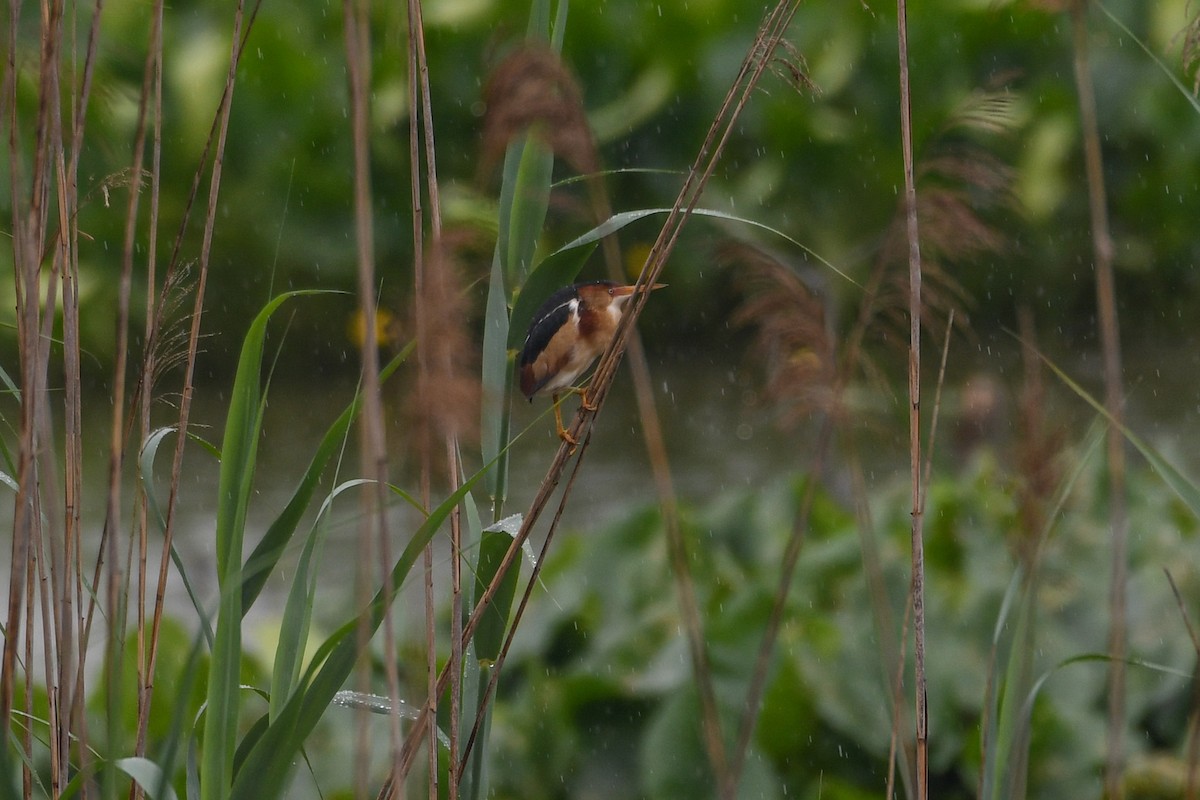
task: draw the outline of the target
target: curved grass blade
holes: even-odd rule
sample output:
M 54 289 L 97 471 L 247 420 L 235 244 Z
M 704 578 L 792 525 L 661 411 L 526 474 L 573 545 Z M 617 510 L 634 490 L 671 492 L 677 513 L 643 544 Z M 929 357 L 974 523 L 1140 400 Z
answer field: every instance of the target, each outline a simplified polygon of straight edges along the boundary
M 158 765 L 148 759 L 140 757 L 127 757 L 115 761 L 114 765 L 132 779 L 151 800 L 158 800 L 162 797 L 166 800 L 177 800 L 177 796 L 169 783 L 165 782 L 163 772 Z
M 149 513 L 161 533 L 166 532 L 166 519 L 161 509 L 154 486 L 154 463 L 160 445 L 167 435 L 178 431 L 176 426 L 167 426 L 153 431 L 146 440 L 139 455 L 139 474 Z M 200 599 L 189 576 L 186 566 L 172 542 L 170 546 L 170 556 L 183 583 L 186 592 L 200 623 L 200 628 L 210 649 L 213 645 L 214 635 L 211 620 Z M 220 453 L 203 439 L 189 433 L 189 438 L 199 442 L 219 459 Z
M 386 605 L 400 588 L 420 555 L 449 515 L 486 471 L 493 466 L 490 462 L 473 475 L 439 505 L 418 528 L 393 567 L 386 586 L 381 587 L 366 608 L 328 637 L 315 654 L 298 689 L 267 728 L 238 770 L 229 796 L 230 800 L 253 800 L 280 796 L 294 757 L 352 671 L 362 648 L 382 623 Z
M 671 208 L 649 208 L 617 213 L 552 253 L 540 262 L 529 275 L 526 286 L 515 299 L 509 335 L 509 349 L 515 349 L 521 346 L 525 332 L 537 309 L 554 290 L 571 282 L 578 273 L 587 257 L 601 239 L 619 231 L 633 223 L 652 216 L 670 214 Z M 807 246 L 782 231 L 758 221 L 714 209 L 694 208 L 691 214 L 747 225 L 770 232 L 800 249 L 853 285 L 859 286 L 858 282 Z M 570 258 L 568 252 L 587 247 L 586 252 Z M 538 274 L 547 269 L 551 274 L 543 276 Z
M 263 410 L 261 375 L 267 325 L 273 313 L 290 298 L 324 293 L 317 290 L 285 292 L 267 304 L 254 319 L 243 341 L 226 420 L 218 485 L 215 545 L 218 583 L 221 588 L 220 603 L 210 665 L 207 696 L 207 708 L 200 765 L 201 800 L 224 800 L 233 780 L 233 761 L 238 737 L 239 679 L 242 656 L 241 636 L 242 606 L 242 551 L 246 516 L 252 489 Z
M 1196 518 L 1200 520 L 1200 487 L 1164 458 L 1158 451 L 1143 440 L 1124 424 L 1118 424 L 1101 402 L 1095 398 L 1072 379 L 1046 356 L 1035 349 L 1038 356 L 1056 375 L 1064 384 L 1105 418 L 1110 425 L 1116 425 L 1124 437 L 1133 445 L 1165 482 L 1185 504 Z
M 269 719 L 276 719 L 299 681 L 302 660 L 309 634 L 316 589 L 316 573 L 314 566 L 328 530 L 327 513 L 336 497 L 346 490 L 372 482 L 364 478 L 345 482 L 334 488 L 324 502 L 305 541 L 286 601 L 280 628 L 280 635 L 274 658 L 269 706 Z
M 338 452 L 361 408 L 361 396 L 357 394 L 350 404 L 326 431 L 309 465 L 284 509 L 273 522 L 244 563 L 243 572 L 242 608 L 244 614 L 255 601 L 295 532 L 311 501 L 321 477 L 334 454 Z M 380 371 L 380 382 L 386 381 L 408 357 L 414 348 L 414 343 L 409 343 Z
M 493 259 L 484 326 L 482 361 L 481 448 L 482 460 L 486 463 L 496 462 L 496 466 L 487 473 L 484 487 L 497 516 L 501 513 L 507 489 L 507 459 L 498 458 L 508 440 L 510 429 L 509 401 L 512 385 L 512 362 L 508 355 L 506 343 L 510 337 L 510 322 L 504 276 L 498 247 Z

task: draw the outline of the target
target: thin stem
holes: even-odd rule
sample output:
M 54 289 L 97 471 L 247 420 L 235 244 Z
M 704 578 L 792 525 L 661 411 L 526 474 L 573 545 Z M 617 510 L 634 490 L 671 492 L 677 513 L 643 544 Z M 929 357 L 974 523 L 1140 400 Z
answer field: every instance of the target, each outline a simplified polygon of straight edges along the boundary
M 1112 421 L 1107 432 L 1111 558 L 1108 652 L 1109 657 L 1105 795 L 1110 800 L 1119 800 L 1123 795 L 1122 777 L 1124 756 L 1127 578 L 1127 516 L 1124 441 L 1120 430 L 1125 419 L 1121 375 L 1121 357 L 1113 271 L 1113 247 L 1109 224 L 1097 112 L 1088 52 L 1086 0 L 1074 0 L 1070 6 L 1073 40 L 1074 68 L 1084 148 L 1095 272 L 1097 307 L 1104 367 L 1105 409 Z
M 163 1 L 156 0 L 153 8 L 145 77 L 141 97 L 144 105 L 150 97 L 153 104 L 153 141 L 150 172 L 150 209 L 147 249 L 146 285 L 151 288 L 157 286 L 157 259 L 161 164 L 162 98 L 162 39 Z M 142 390 L 140 400 L 139 441 L 144 442 L 150 437 L 151 414 L 157 354 L 150 342 L 155 338 L 161 320 L 155 291 L 147 291 L 146 296 L 146 315 L 147 345 L 144 350 L 141 370 Z M 161 622 L 161 611 L 156 604 L 146 653 L 139 652 L 138 728 L 134 754 L 142 756 L 145 751 L 154 681 L 152 668 Z M 142 582 L 138 600 L 140 651 L 141 633 L 145 626 L 144 615 L 147 572 L 149 521 L 145 494 L 139 493 L 140 566 L 139 577 Z M 142 165 L 141 151 L 144 129 L 139 120 L 133 163 L 135 179 Z M 164 594 L 167 575 L 161 561 L 158 579 L 159 594 Z
M 364 510 L 361 533 L 364 548 L 372 538 L 378 543 L 384 585 L 390 587 L 387 570 L 391 560 L 386 511 L 386 492 L 388 469 L 379 372 L 378 343 L 376 339 L 377 306 L 369 132 L 369 92 L 371 81 L 370 9 L 366 0 L 344 0 L 344 30 L 350 94 L 354 165 L 354 202 L 359 306 L 365 333 L 361 346 L 361 364 L 363 411 L 359 425 L 361 470 L 371 480 L 364 485 L 361 499 Z M 390 696 L 400 695 L 392 605 L 389 599 L 384 604 L 383 639 L 385 672 Z M 401 740 L 399 712 L 389 713 L 389 729 L 393 761 L 398 757 Z
M 904 170 L 909 272 L 909 302 L 910 332 L 908 374 L 909 380 L 909 430 L 912 519 L 911 527 L 912 597 L 914 640 L 914 667 L 917 753 L 916 796 L 919 800 L 928 798 L 928 730 L 925 661 L 923 506 L 920 436 L 920 402 L 921 290 L 922 276 L 913 153 L 906 0 L 898 0 L 898 27 L 901 127 Z

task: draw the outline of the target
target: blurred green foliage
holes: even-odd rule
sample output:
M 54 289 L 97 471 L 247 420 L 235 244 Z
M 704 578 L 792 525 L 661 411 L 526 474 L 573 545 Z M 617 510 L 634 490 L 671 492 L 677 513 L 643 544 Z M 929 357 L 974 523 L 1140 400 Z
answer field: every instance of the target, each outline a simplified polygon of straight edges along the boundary
M 643 509 L 609 528 L 563 539 L 543 573 L 545 589 L 523 621 L 510 658 L 493 729 L 495 783 L 500 797 L 710 797 L 714 790 L 701 743 L 698 704 L 673 584 L 659 513 Z M 741 797 L 881 798 L 886 779 L 891 727 L 887 681 L 895 666 L 884 662 L 855 520 L 831 497 L 819 491 L 771 667 L 769 685 L 750 749 Z M 980 739 L 993 637 L 1003 596 L 1017 569 L 1021 525 L 1013 500 L 1018 480 L 990 451 L 979 451 L 954 478 L 934 478 L 928 501 L 926 604 L 932 773 L 939 798 L 974 798 L 980 769 Z M 1051 673 L 1034 708 L 1029 797 L 1098 796 L 1104 741 L 1104 661 L 1060 665 L 1069 658 L 1105 649 L 1108 563 L 1104 470 L 1092 461 L 1051 533 L 1040 572 L 1033 651 L 1029 653 L 1035 677 Z M 682 511 L 724 734 L 731 743 L 778 578 L 779 563 L 803 493 L 804 480 L 783 475 L 769 486 L 730 493 Z M 1197 552 L 1200 523 L 1178 517 L 1180 501 L 1144 468 L 1131 476 L 1131 583 L 1139 599 L 1130 608 L 1131 657 L 1163 668 L 1135 667 L 1129 673 L 1130 770 L 1138 775 L 1154 757 L 1181 766 L 1188 680 L 1195 658 L 1161 565 L 1167 562 L 1186 597 L 1196 596 L 1200 577 L 1179 554 Z M 883 577 L 899 638 L 909 576 L 907 486 L 899 481 L 872 494 Z M 911 657 L 901 704 L 911 707 Z
M 278 291 L 295 288 L 353 288 L 351 153 L 341 5 L 271 0 L 256 14 L 239 69 L 214 244 L 205 328 L 210 334 L 200 376 L 229 371 L 246 318 Z M 984 327 L 1009 321 L 1014 298 L 1030 300 L 1069 334 L 1092 329 L 1090 244 L 1067 20 L 1032 3 L 940 0 L 910 11 L 914 121 L 917 153 L 970 91 L 1004 87 L 1018 98 L 1020 129 L 985 145 L 1013 166 L 1020 211 L 995 221 L 1012 237 L 1013 247 L 980 263 L 957 265 L 956 276 L 974 296 L 973 321 Z M 792 235 L 853 275 L 863 276 L 896 207 L 901 177 L 894 5 L 873 3 L 803 3 L 791 28 L 791 40 L 820 93 L 796 92 L 783 73 L 767 80 L 745 113 L 705 202 L 761 221 Z M 1179 73 L 1180 32 L 1189 20 L 1186 0 L 1116 0 L 1106 7 L 1163 61 L 1159 65 L 1097 7 L 1091 12 L 1091 42 L 1118 268 L 1118 296 L 1131 313 L 1130 327 L 1181 330 L 1200 293 L 1194 220 L 1200 216 L 1200 113 L 1165 73 Z M 760 7 L 738 0 L 679 2 L 610 1 L 573 4 L 564 52 L 578 79 L 607 167 L 683 170 L 694 155 L 760 20 Z M 110 354 L 130 155 L 149 23 L 144 3 L 106 2 L 82 159 L 81 259 L 85 348 L 102 364 Z M 424 5 L 438 157 L 448 224 L 469 226 L 484 236 L 499 177 L 478 174 L 482 87 L 493 64 L 522 36 L 525 4 L 485 0 L 431 0 Z M 169 259 L 224 80 L 233 19 L 229 4 L 191 0 L 166 8 L 159 262 Z M 381 3 L 373 11 L 372 148 L 377 253 L 385 305 L 402 313 L 410 285 L 411 246 L 403 15 L 401 8 Z M 649 309 L 657 341 L 702 341 L 722 336 L 733 297 L 713 253 L 714 240 L 731 232 L 702 222 L 693 225 L 667 276 L 674 290 Z M 298 313 L 291 330 L 304 344 L 293 366 L 311 370 L 354 362 L 346 331 L 351 302 L 334 300 Z M 616 211 L 670 204 L 680 176 L 623 172 L 609 179 Z M 590 227 L 580 186 L 561 189 L 545 244 L 549 248 Z M 19 115 L 32 119 L 37 37 L 19 39 Z M 178 257 L 196 262 L 206 176 Z M 482 308 L 489 247 L 482 246 L 466 265 Z M 859 291 L 830 275 L 831 291 L 839 304 L 853 308 Z M 654 222 L 624 233 L 626 246 L 653 238 Z M 138 274 L 143 276 L 148 236 L 139 234 Z M 5 192 L 2 217 L 13 218 Z

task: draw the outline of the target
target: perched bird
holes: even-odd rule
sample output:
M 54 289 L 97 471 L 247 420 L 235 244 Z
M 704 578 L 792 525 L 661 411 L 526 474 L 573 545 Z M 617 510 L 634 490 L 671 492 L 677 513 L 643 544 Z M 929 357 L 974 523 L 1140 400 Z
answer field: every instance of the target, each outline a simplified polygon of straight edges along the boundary
M 534 315 L 518 363 L 521 392 L 532 402 L 534 395 L 550 393 L 554 404 L 557 433 L 564 441 L 576 444 L 563 426 L 558 403 L 559 394 L 574 390 L 573 384 L 611 342 L 628 300 L 632 297 L 635 287 L 619 285 L 608 280 L 570 285 L 553 293 Z M 586 408 L 592 409 L 585 393 L 582 402 Z M 650 289 L 662 288 L 663 284 L 654 284 Z

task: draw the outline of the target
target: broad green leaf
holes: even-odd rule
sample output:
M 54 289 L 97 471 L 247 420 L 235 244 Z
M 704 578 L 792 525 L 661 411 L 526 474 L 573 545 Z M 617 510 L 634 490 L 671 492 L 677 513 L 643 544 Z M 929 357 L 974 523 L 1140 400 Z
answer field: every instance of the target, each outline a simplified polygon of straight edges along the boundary
M 490 605 L 485 609 L 474 634 L 476 658 L 482 663 L 493 663 L 497 660 L 508 625 L 508 619 L 518 579 L 519 569 L 510 569 L 504 575 Z M 477 570 L 475 576 L 475 603 L 482 596 L 487 588 L 496 578 L 499 567 L 514 540 L 515 533 L 510 526 L 502 524 L 507 520 L 484 529 L 480 545 Z M 516 526 L 519 532 L 521 516 L 515 514 Z
M 485 478 L 485 490 L 492 502 L 494 515 L 500 515 L 505 498 L 507 479 L 507 458 L 498 457 L 506 445 L 509 434 L 510 416 L 509 406 L 512 382 L 512 362 L 508 355 L 506 343 L 509 338 L 510 324 L 502 269 L 498 252 L 493 259 L 484 326 L 482 362 L 481 445 L 482 460 L 486 463 L 497 463 Z
M 176 800 L 176 795 L 159 766 L 148 759 L 141 757 L 126 757 L 114 762 L 115 766 L 132 778 L 151 800 L 157 800 L 161 797 L 170 800 Z

